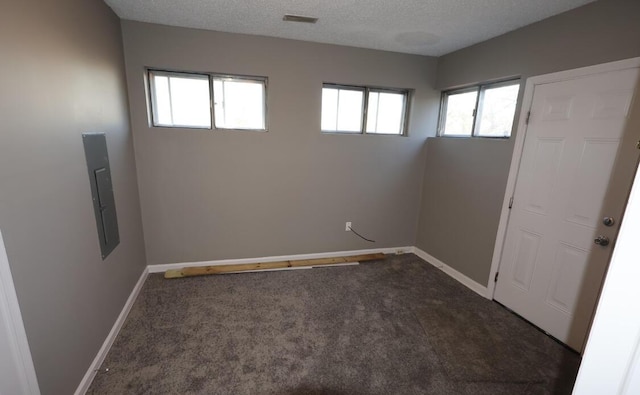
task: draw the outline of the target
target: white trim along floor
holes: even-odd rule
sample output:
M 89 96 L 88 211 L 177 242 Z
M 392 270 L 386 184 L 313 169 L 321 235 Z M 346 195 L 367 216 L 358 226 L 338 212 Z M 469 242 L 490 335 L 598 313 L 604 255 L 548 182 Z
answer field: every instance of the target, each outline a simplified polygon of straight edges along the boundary
M 82 395 L 86 393 L 90 386 L 97 372 L 102 364 L 115 340 L 129 313 L 148 276 L 149 272 L 148 268 L 145 268 L 133 289 L 115 323 L 97 354 L 84 376 L 75 392 L 75 395 Z

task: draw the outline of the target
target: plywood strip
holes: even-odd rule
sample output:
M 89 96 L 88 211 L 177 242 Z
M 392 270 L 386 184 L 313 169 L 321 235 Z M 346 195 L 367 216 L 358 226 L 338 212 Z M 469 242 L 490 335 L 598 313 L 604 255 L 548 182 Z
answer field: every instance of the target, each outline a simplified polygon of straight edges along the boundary
M 283 269 L 297 267 L 304 267 L 323 266 L 356 262 L 382 259 L 386 258 L 384 253 L 377 253 L 375 254 L 370 254 L 329 258 L 325 258 L 301 260 L 296 260 L 273 262 L 267 262 L 246 264 L 194 267 L 185 267 L 181 269 L 167 270 L 164 277 L 168 279 L 217 274 L 234 273 L 248 271 Z

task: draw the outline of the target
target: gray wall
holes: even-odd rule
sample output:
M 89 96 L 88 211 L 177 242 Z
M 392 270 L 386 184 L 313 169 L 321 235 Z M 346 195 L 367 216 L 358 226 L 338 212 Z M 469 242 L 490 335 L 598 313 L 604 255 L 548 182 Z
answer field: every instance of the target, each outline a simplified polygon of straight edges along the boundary
M 428 139 L 424 181 L 423 204 L 420 216 L 420 225 L 417 244 L 418 247 L 481 284 L 486 284 L 491 260 L 511 156 L 511 144 L 505 140 L 434 138 Z
M 513 136 L 507 141 L 441 138 L 429 139 L 423 189 L 422 206 L 417 246 L 483 285 L 487 285 L 502 200 L 504 195 L 514 140 Z M 636 0 L 600 0 L 439 58 L 438 65 L 437 87 L 444 89 L 511 76 L 526 77 L 640 56 L 640 3 Z
M 424 162 L 424 144 L 426 137 L 435 133 L 439 95 L 433 88 L 436 62 L 433 58 L 280 39 L 171 27 L 123 20 L 128 87 L 148 262 L 153 264 L 415 245 Z M 267 133 L 154 128 L 148 126 L 143 75 L 146 66 L 171 69 L 265 76 L 269 77 L 268 96 L 268 129 Z M 416 89 L 411 115 L 409 137 L 391 136 L 329 135 L 320 133 L 321 86 L 323 81 Z M 343 230 L 345 221 L 353 221 L 353 228 L 378 242 L 370 244 Z
M 102 1 L 71 0 L 49 1 L 24 0 L 4 2 L 0 16 L 0 118 L 3 122 L 0 137 L 0 222 L 42 394 L 68 394 L 73 393 L 107 335 L 143 269 L 145 261 L 133 150 L 128 115 L 120 24 L 118 19 Z M 101 258 L 81 135 L 87 131 L 106 132 L 120 226 L 121 243 L 104 263 Z

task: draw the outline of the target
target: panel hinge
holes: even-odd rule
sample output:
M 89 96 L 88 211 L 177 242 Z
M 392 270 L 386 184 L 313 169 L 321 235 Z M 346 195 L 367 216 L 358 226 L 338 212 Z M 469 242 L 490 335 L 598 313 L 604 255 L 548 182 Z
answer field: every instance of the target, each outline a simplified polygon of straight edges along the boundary
M 497 272 L 495 273 L 494 282 L 496 282 L 498 281 L 499 272 Z
M 640 149 L 640 139 L 637 143 L 636 147 L 638 148 L 636 149 Z
M 512 196 L 509 201 L 509 203 L 508 208 L 511 209 L 513 207 L 514 197 Z
M 530 120 L 531 115 L 531 111 L 528 111 L 525 122 L 526 125 L 528 125 Z

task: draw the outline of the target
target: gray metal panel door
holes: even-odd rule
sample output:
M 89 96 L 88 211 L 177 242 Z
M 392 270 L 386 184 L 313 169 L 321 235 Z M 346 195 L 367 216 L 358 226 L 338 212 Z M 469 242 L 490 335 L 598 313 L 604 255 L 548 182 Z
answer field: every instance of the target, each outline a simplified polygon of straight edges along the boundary
M 88 169 L 94 209 L 102 258 L 106 258 L 115 248 L 119 243 L 119 236 L 116 211 L 114 198 L 105 136 L 104 133 L 86 133 L 82 135 Z

